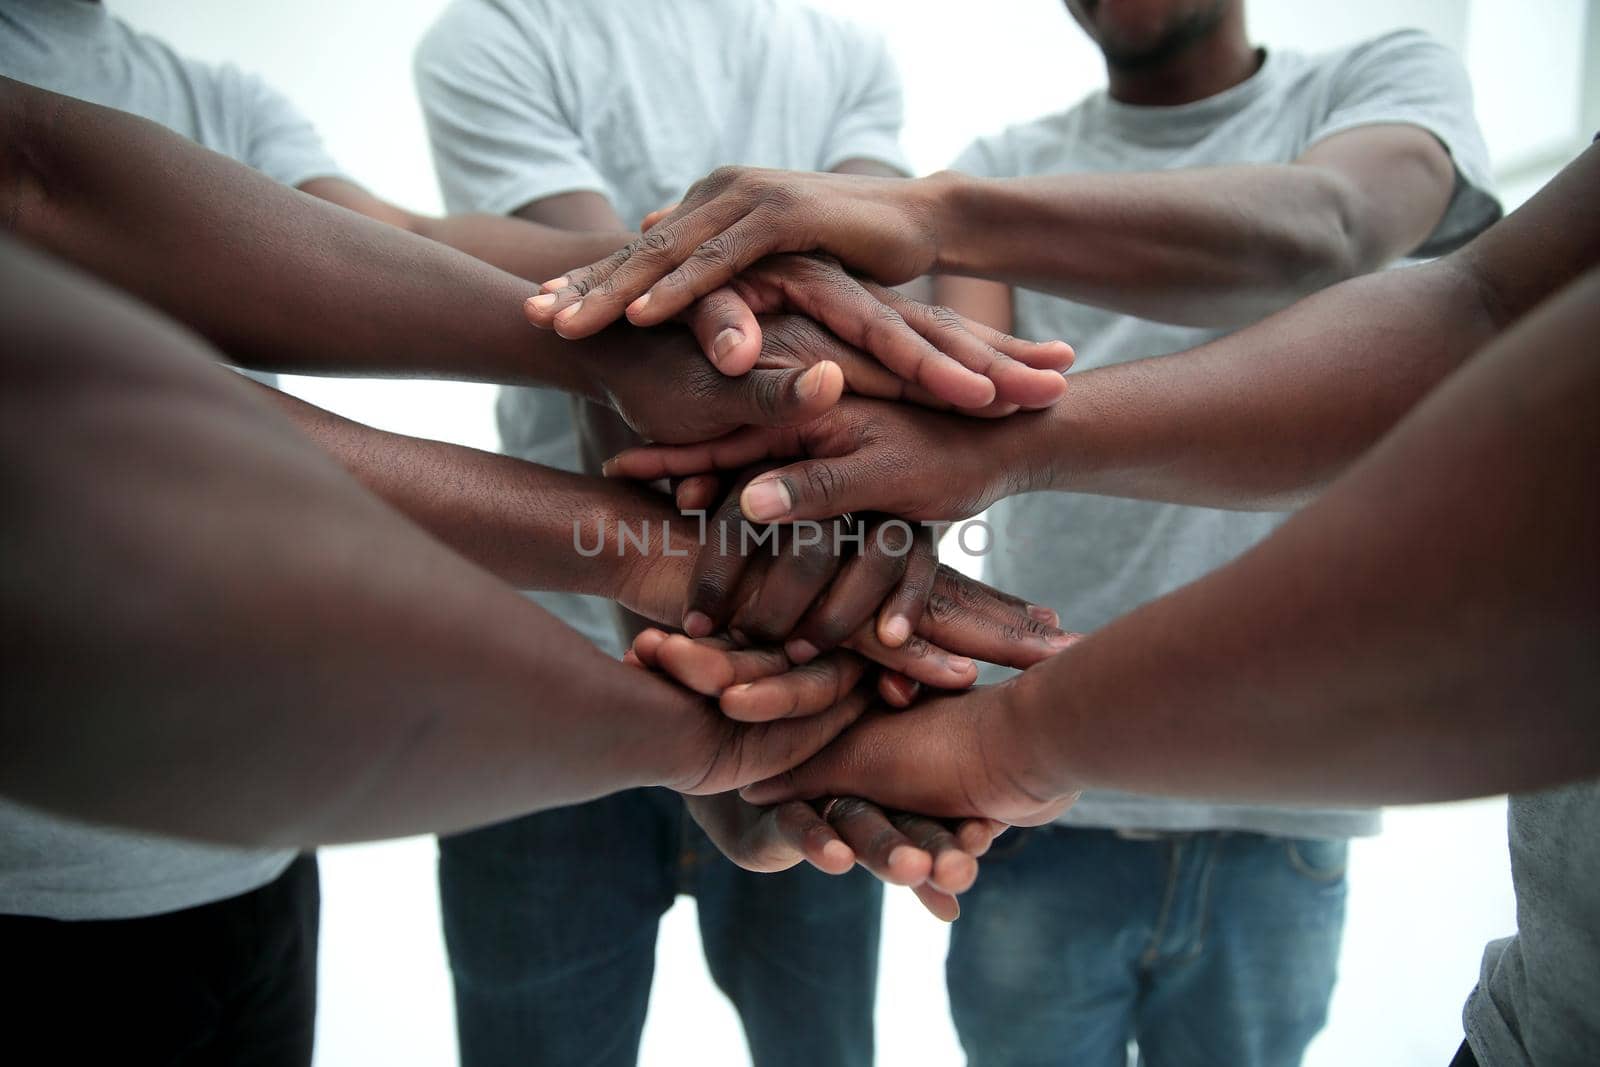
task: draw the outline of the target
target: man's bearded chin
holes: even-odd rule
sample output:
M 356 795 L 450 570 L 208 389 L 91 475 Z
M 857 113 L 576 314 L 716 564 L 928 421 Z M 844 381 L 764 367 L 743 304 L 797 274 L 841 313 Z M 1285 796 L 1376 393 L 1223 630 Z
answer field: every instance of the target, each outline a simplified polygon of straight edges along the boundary
M 1108 64 L 1120 70 L 1135 70 L 1160 65 L 1211 34 L 1221 22 L 1226 12 L 1228 0 L 1215 0 L 1211 4 L 1175 16 L 1152 38 L 1144 34 L 1119 34 L 1117 27 L 1107 27 L 1096 23 L 1099 33 L 1098 44 Z M 1084 9 L 1092 18 L 1101 5 L 1099 0 L 1082 0 Z

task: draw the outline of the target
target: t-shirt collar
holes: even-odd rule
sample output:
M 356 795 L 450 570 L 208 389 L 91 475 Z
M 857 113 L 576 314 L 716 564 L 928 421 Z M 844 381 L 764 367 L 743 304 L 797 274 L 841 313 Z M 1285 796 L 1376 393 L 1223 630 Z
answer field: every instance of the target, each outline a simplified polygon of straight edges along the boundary
M 1108 127 L 1120 137 L 1138 143 L 1158 144 L 1191 141 L 1197 131 L 1204 131 L 1248 108 L 1266 92 L 1278 75 L 1273 51 L 1262 49 L 1262 63 L 1252 75 L 1236 85 L 1211 96 L 1185 104 L 1173 106 L 1136 105 L 1114 100 L 1105 89 L 1096 94 Z

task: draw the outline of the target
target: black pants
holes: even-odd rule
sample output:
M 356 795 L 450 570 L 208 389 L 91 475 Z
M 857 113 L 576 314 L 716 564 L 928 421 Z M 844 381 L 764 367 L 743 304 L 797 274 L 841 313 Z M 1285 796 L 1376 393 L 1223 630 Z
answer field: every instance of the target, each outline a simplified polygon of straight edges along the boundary
M 315 858 L 302 855 L 273 883 L 242 895 L 182 911 L 128 920 L 63 921 L 15 915 L 0 916 L 0 1023 L 9 1062 L 17 1064 L 234 1064 L 267 1067 L 306 1067 L 311 1061 L 314 1028 L 320 891 Z

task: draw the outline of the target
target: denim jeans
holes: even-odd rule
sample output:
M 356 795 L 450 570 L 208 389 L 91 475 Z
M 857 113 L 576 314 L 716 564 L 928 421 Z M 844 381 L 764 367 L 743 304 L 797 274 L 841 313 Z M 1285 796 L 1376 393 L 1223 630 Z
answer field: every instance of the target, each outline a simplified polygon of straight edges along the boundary
M 619 1067 L 635 1064 L 652 981 L 658 921 L 681 891 L 696 896 L 703 945 L 712 977 L 738 1010 L 757 1067 L 871 1064 L 882 886 L 861 868 L 841 877 L 828 876 L 804 863 L 782 874 L 747 873 L 721 856 L 670 791 L 650 789 L 624 792 L 589 803 L 530 816 L 440 840 L 439 874 L 444 926 L 454 982 L 461 1066 Z M 695 1062 L 694 1049 L 683 1049 L 681 1062 Z
M 954 1018 L 971 1067 L 1126 1067 L 1131 1042 L 1137 1044 L 1139 1063 L 1155 1067 L 1287 1067 L 1300 1063 L 1307 1045 L 1323 1025 L 1334 983 L 1345 908 L 1347 842 L 1214 831 L 1132 839 L 1111 831 L 1050 826 L 1009 832 L 983 860 L 982 875 L 962 900 L 963 915 L 953 928 L 946 975 Z
M 0 915 L 0 959 L 5 963 L 0 985 L 0 1018 L 13 1063 L 161 1065 L 187 1067 L 226 1064 L 248 1067 L 310 1067 L 316 1010 L 320 889 L 315 857 L 300 856 L 273 882 L 244 894 L 181 910 L 138 918 L 71 921 L 16 915 Z

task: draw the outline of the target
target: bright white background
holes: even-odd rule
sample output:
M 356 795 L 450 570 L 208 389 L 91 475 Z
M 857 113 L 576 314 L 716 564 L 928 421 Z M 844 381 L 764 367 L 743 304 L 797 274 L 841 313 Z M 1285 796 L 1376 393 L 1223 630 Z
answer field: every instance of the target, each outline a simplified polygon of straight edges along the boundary
M 1504 801 L 1392 811 L 1384 836 L 1354 846 L 1346 942 L 1329 1027 L 1311 1049 L 1308 1064 L 1442 1065 L 1460 1040 L 1459 1008 L 1474 979 L 1482 941 L 1511 932 L 1514 919 L 1504 841 Z M 232 60 L 265 76 L 309 114 L 348 173 L 383 195 L 420 211 L 441 208 L 409 72 L 410 53 L 443 0 L 243 0 L 203 4 L 164 0 L 111 0 L 111 9 L 199 58 Z M 1465 55 L 1476 86 L 1478 111 L 1508 206 L 1524 198 L 1600 126 L 1600 3 L 1577 0 L 1251 0 L 1252 35 L 1267 45 L 1317 51 L 1407 25 L 1426 29 Z M 324 924 L 319 1064 L 451 1065 L 455 1059 L 449 985 L 438 924 L 431 838 L 323 850 Z M 901 65 L 906 92 L 905 146 L 919 170 L 937 169 L 977 135 L 1069 105 L 1103 81 L 1098 58 L 1057 0 L 877 0 L 814 0 L 820 6 L 883 28 Z M 946 931 L 902 892 L 887 906 L 878 1015 L 881 1062 L 942 1067 L 962 1059 L 948 1020 L 941 972 Z M 699 955 L 692 902 L 683 900 L 663 923 L 656 984 L 641 1062 L 651 1065 L 735 1065 L 747 1059 L 735 1016 L 711 984 Z M 291 390 L 358 419 L 400 431 L 493 448 L 489 388 L 473 385 L 293 380 Z

